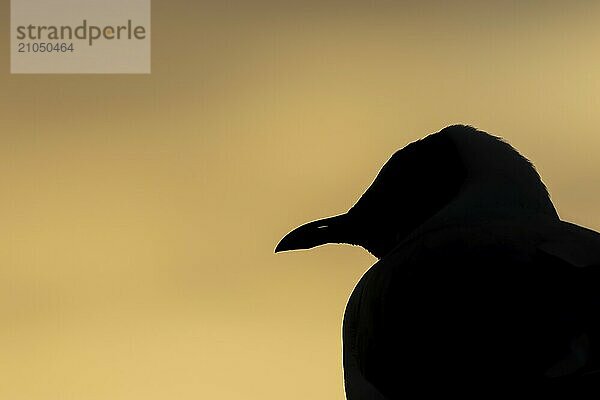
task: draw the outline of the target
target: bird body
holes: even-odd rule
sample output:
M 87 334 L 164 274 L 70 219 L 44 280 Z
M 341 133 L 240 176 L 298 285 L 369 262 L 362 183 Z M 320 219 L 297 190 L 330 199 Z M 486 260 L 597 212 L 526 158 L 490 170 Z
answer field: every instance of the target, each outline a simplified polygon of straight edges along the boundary
M 462 391 L 480 386 L 505 390 L 524 385 L 546 387 L 553 383 L 567 383 L 600 378 L 600 233 L 560 220 L 546 189 L 531 163 L 505 142 L 496 137 L 467 126 L 452 126 L 409 145 L 394 154 L 362 197 L 347 213 L 304 225 L 289 233 L 279 244 L 276 251 L 308 248 L 327 243 L 348 243 L 363 246 L 380 259 L 360 279 L 348 301 L 343 322 L 345 388 L 348 399 L 398 399 L 415 389 L 424 393 L 442 388 Z
M 473 387 L 475 383 L 507 388 L 528 384 L 535 385 L 557 377 L 588 373 L 600 368 L 599 342 L 589 343 L 600 336 L 598 324 L 600 268 L 600 235 L 571 224 L 541 219 L 537 221 L 488 221 L 482 224 L 444 226 L 414 235 L 367 271 L 351 295 L 345 313 L 343 330 L 345 377 L 348 399 L 372 399 L 373 395 L 354 395 L 365 391 L 366 381 L 387 399 L 396 399 L 411 386 L 423 390 L 430 381 L 458 387 Z

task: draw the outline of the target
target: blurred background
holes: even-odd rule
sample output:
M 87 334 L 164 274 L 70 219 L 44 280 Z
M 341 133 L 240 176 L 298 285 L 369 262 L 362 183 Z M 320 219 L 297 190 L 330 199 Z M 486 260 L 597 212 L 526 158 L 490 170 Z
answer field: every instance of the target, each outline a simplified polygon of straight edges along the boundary
M 593 1 L 305 1 L 301 2 L 154 0 L 152 7 L 152 75 L 9 75 L 9 1 L 1 3 L 0 91 L 0 398 L 13 400 L 104 399 L 342 399 L 341 323 L 346 301 L 358 278 L 376 260 L 358 247 L 324 246 L 309 252 L 272 254 L 277 241 L 292 228 L 306 221 L 347 211 L 392 153 L 409 142 L 454 123 L 467 123 L 505 138 L 536 164 L 563 219 L 600 230 L 600 112 L 600 3 Z

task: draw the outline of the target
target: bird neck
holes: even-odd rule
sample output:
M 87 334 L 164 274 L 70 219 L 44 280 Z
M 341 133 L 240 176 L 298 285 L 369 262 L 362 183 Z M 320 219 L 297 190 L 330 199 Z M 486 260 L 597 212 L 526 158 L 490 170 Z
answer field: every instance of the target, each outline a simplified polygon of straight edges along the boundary
M 509 220 L 536 217 L 559 219 L 558 215 L 546 191 L 540 181 L 538 185 L 516 185 L 514 181 L 499 179 L 490 179 L 483 181 L 467 182 L 457 197 L 435 216 L 439 220 L 446 221 L 451 220 L 466 223 L 494 219 L 504 219 Z

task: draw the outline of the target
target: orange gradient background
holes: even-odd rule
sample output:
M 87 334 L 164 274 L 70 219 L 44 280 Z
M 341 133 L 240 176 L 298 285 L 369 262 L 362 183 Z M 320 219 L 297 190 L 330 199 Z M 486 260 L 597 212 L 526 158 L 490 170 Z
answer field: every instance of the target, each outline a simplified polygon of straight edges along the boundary
M 504 137 L 537 165 L 562 218 L 600 230 L 600 23 L 599 2 L 504 1 L 410 2 L 373 1 L 291 2 L 154 0 L 152 10 L 152 75 L 9 75 L 9 4 L 1 5 L 0 127 L 0 398 L 14 400 L 293 399 L 343 399 L 341 356 L 341 320 L 348 294 L 374 258 L 357 247 L 325 246 L 309 252 L 273 254 L 274 245 L 290 229 L 309 220 L 346 211 L 361 194 L 391 154 L 409 142 L 452 123 L 467 123 Z

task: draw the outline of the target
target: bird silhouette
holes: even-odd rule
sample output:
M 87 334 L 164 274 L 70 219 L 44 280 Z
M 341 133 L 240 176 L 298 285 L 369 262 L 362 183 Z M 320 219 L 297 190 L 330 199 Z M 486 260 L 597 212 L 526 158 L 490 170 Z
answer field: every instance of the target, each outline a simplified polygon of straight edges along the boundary
M 343 320 L 343 355 L 345 392 L 348 400 L 413 398 L 408 393 L 430 394 L 441 390 L 453 394 L 473 392 L 485 388 L 487 394 L 517 388 L 552 389 L 588 382 L 600 382 L 600 233 L 560 220 L 544 184 L 532 164 L 502 139 L 469 126 L 453 125 L 408 145 L 394 154 L 355 205 L 346 213 L 305 224 L 287 234 L 276 247 L 276 252 L 309 248 L 328 243 L 343 243 L 362 246 L 379 259 L 360 279 L 348 301 Z

